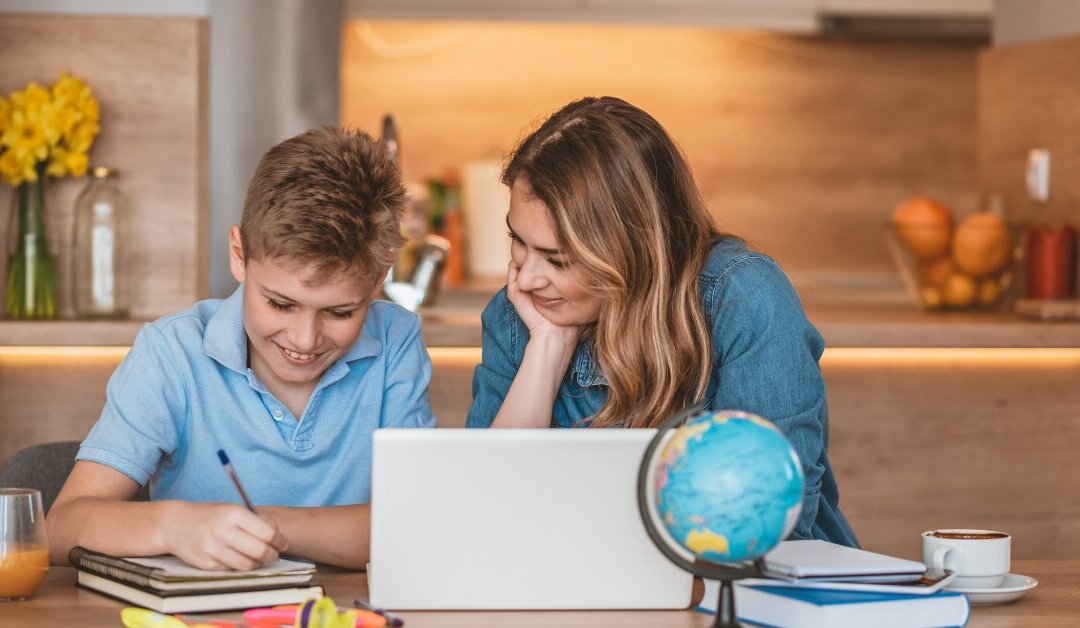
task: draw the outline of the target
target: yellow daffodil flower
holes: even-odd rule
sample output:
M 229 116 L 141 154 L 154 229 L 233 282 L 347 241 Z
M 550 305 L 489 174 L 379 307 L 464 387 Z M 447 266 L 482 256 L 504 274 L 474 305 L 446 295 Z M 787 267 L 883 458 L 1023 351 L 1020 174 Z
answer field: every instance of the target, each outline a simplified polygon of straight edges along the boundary
M 58 79 L 46 88 L 35 82 L 0 99 L 0 178 L 13 185 L 37 180 L 39 163 L 50 177 L 60 177 L 68 175 L 82 176 L 88 168 L 88 152 L 100 130 L 100 106 L 90 86 L 64 70 Z

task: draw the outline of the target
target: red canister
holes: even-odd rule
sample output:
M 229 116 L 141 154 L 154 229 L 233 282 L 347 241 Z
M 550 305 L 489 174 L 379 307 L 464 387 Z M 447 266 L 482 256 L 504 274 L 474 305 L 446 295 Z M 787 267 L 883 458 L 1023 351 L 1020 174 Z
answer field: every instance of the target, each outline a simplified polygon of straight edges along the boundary
M 1055 228 L 1039 225 L 1028 226 L 1025 230 L 1026 285 L 1026 297 L 1034 299 L 1059 299 L 1072 297 L 1075 293 L 1077 229 L 1071 225 L 1065 224 Z

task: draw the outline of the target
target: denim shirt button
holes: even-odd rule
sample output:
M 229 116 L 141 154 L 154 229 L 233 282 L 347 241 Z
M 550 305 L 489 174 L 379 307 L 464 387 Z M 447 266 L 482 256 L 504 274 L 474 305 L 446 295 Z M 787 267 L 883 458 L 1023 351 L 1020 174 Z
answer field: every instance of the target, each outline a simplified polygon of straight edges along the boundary
M 272 412 L 272 416 L 275 421 L 282 421 L 284 417 L 284 413 L 281 409 L 277 409 Z

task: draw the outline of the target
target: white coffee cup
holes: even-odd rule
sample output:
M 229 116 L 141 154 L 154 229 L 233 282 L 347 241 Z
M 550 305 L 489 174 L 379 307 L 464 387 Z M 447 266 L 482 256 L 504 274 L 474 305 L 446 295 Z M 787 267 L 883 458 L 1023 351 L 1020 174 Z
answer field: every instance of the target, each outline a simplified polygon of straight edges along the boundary
M 957 575 L 950 586 L 957 588 L 975 589 L 1000 587 L 1010 567 L 1011 551 L 1011 536 L 1006 533 L 988 530 L 970 529 L 938 529 L 922 533 L 923 561 L 928 568 L 952 571 Z

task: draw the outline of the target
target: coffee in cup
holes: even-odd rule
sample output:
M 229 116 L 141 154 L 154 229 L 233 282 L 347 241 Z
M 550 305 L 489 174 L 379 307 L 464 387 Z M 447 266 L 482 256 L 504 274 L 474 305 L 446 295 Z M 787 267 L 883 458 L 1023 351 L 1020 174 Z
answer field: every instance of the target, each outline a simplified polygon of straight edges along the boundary
M 1000 586 L 1009 570 L 1011 555 L 1011 536 L 1006 533 L 988 530 L 970 529 L 939 529 L 922 533 L 923 561 L 928 568 L 954 572 L 956 576 L 952 583 L 953 587 L 965 589 L 995 588 Z

